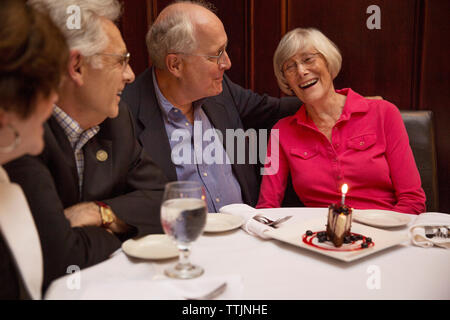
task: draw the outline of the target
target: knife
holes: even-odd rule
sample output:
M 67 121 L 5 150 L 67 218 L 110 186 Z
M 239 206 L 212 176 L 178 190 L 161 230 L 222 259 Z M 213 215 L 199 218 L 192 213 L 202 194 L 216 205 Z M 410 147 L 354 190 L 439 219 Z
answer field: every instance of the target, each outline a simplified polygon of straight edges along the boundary
M 432 227 L 425 227 L 425 234 L 427 238 L 431 239 L 436 236 L 437 229 Z

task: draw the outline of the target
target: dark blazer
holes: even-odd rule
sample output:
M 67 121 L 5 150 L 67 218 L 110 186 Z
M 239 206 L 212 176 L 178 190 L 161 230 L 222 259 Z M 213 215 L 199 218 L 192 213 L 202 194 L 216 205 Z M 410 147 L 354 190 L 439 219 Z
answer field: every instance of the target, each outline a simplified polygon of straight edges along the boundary
M 20 184 L 28 200 L 40 236 L 44 260 L 44 289 L 54 279 L 65 274 L 69 265 L 76 265 L 82 268 L 95 264 L 108 258 L 110 254 L 121 246 L 121 241 L 101 227 L 82 227 L 72 228 L 63 213 L 63 209 L 78 203 L 99 200 L 107 202 L 118 217 L 135 228 L 135 233 L 127 236 L 141 235 L 152 233 L 163 233 L 160 221 L 160 208 L 166 177 L 144 151 L 137 141 L 131 115 L 126 106 L 120 105 L 118 117 L 105 120 L 100 126 L 100 131 L 83 147 L 85 160 L 83 192 L 79 194 L 78 178 L 73 150 L 64 132 L 52 116 L 45 125 L 45 148 L 41 155 L 36 157 L 26 156 L 11 162 L 4 166 L 12 182 Z M 105 150 L 108 155 L 107 160 L 102 162 L 96 159 L 97 150 Z
M 224 74 L 223 87 L 223 92 L 217 96 L 203 99 L 203 109 L 214 127 L 222 132 L 224 139 L 224 147 L 226 151 L 226 129 L 270 129 L 279 119 L 295 113 L 302 103 L 296 98 L 285 98 L 279 99 L 263 95 L 259 95 L 243 88 L 233 82 Z M 177 180 L 175 165 L 171 162 L 171 149 L 153 84 L 152 69 L 147 69 L 132 83 L 127 86 L 122 94 L 122 98 L 130 108 L 136 121 L 136 133 L 141 144 L 154 160 L 162 169 L 170 181 Z M 235 158 L 231 159 L 233 172 L 241 187 L 243 201 L 252 206 L 256 205 L 258 199 L 260 178 L 258 171 L 258 166 L 250 164 L 237 164 L 237 153 L 234 152 Z M 247 156 L 249 153 L 248 142 L 246 148 Z

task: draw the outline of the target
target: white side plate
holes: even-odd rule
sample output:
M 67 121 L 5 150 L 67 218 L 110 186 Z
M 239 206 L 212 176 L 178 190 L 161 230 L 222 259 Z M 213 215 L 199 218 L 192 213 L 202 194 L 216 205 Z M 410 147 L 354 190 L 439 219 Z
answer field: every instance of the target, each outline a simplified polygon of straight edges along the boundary
M 408 224 L 412 219 L 411 215 L 392 211 L 382 210 L 372 209 L 374 210 L 365 210 L 353 209 L 353 220 L 362 223 L 366 224 L 371 226 L 384 228 L 395 227 L 403 226 Z
M 167 235 L 163 234 L 153 234 L 137 239 L 130 239 L 126 241 L 122 244 L 122 248 L 125 253 L 130 256 L 135 258 L 148 259 L 152 259 L 156 260 L 172 258 L 178 256 L 178 250 L 175 244 Z
M 203 232 L 211 232 L 209 233 L 218 232 L 223 232 L 235 229 L 240 227 L 244 223 L 244 219 L 238 216 L 222 213 L 209 213 L 207 216 L 207 220 L 206 225 Z

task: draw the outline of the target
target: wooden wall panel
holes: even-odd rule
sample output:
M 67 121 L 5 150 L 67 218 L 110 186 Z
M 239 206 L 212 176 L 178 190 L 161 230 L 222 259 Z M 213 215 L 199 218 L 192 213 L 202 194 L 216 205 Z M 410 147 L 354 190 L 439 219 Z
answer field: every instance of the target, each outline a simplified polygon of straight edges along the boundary
M 253 46 L 253 51 L 254 55 L 252 60 L 254 69 L 253 79 L 251 89 L 261 93 L 267 93 L 273 96 L 280 96 L 280 91 L 275 79 L 273 69 L 273 55 L 275 51 L 282 34 L 283 28 L 282 19 L 285 12 L 282 12 L 282 5 L 284 1 L 255 0 L 252 7 L 253 15 L 253 24 L 250 31 L 253 32 L 253 37 L 254 41 Z
M 420 109 L 429 110 L 433 110 L 436 129 L 437 154 L 438 158 L 439 194 L 440 211 L 450 213 L 450 131 L 449 127 L 450 115 L 450 66 L 448 36 L 450 33 L 450 26 L 448 16 L 450 9 L 450 1 L 444 0 L 427 0 L 425 3 L 425 17 L 423 39 L 422 72 L 420 82 Z
M 320 30 L 338 46 L 343 57 L 342 69 L 335 81 L 335 88 L 350 87 L 364 95 L 380 95 L 392 102 L 402 109 L 411 109 L 414 103 L 411 96 L 411 90 L 414 80 L 413 68 L 415 41 L 414 30 L 416 22 L 414 0 L 374 0 L 370 1 L 352 0 L 341 1 L 319 0 L 312 1 L 304 0 L 290 0 L 288 4 L 288 31 L 298 27 L 314 27 Z M 379 5 L 381 12 L 381 29 L 369 30 L 366 25 L 366 21 L 369 16 L 366 12 L 368 5 Z
M 235 82 L 244 87 L 249 87 L 250 83 L 250 79 L 249 66 L 248 62 L 250 53 L 247 44 L 249 43 L 248 34 L 248 14 L 249 0 L 230 0 L 224 1 L 217 0 L 213 1 L 209 1 L 216 7 L 218 16 L 223 23 L 228 37 L 229 44 L 227 50 L 229 56 L 232 63 L 232 67 L 226 74 Z
M 131 56 L 130 64 L 136 75 L 140 74 L 148 65 L 148 56 L 145 41 L 145 37 L 148 27 L 148 23 L 151 7 L 150 1 L 142 0 L 127 0 L 123 7 L 123 13 L 119 25 L 124 39 Z

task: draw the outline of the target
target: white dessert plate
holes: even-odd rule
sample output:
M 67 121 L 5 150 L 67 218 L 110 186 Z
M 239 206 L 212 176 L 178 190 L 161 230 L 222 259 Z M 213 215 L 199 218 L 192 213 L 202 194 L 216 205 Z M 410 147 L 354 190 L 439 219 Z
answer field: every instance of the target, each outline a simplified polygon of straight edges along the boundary
M 221 213 L 208 213 L 207 217 L 207 221 L 203 232 L 213 233 L 214 232 L 223 232 L 235 229 L 241 227 L 245 220 L 241 217 L 229 214 Z
M 293 223 L 284 225 L 276 229 L 272 229 L 265 232 L 265 235 L 268 235 L 275 239 L 324 255 L 347 262 L 353 261 L 399 244 L 408 240 L 408 235 L 406 231 L 387 231 L 360 224 L 353 221 L 351 231 L 354 234 L 362 235 L 367 238 L 370 237 L 372 241 L 368 248 L 361 248 L 362 240 L 356 240 L 349 244 L 344 244 L 339 248 L 335 248 L 331 242 L 319 243 L 315 232 L 326 231 L 326 215 L 323 218 Z M 311 236 L 306 236 L 307 229 L 315 233 Z
M 353 220 L 364 224 L 376 227 L 386 228 L 393 227 L 397 227 L 407 225 L 412 219 L 411 215 L 392 211 L 382 210 L 372 209 L 374 210 L 365 210 L 353 209 Z
M 122 248 L 125 253 L 130 256 L 135 258 L 148 259 L 152 259 L 156 260 L 172 258 L 178 256 L 178 250 L 175 244 L 167 235 L 163 234 L 153 234 L 137 239 L 130 239 L 126 241 L 122 244 Z

